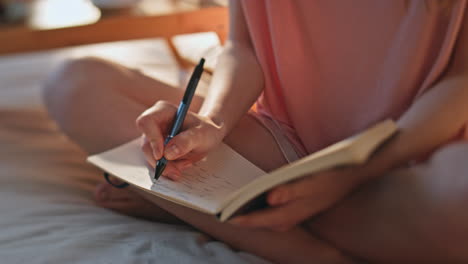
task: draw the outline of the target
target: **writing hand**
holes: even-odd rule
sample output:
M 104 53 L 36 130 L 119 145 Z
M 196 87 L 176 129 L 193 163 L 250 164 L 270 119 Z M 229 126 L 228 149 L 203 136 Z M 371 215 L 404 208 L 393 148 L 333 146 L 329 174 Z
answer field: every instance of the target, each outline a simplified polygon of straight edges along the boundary
M 155 105 L 145 111 L 137 118 L 136 123 L 139 130 L 143 133 L 144 139 L 142 149 L 149 164 L 154 167 L 157 161 L 164 156 L 169 162 L 162 175 L 174 180 L 179 179 L 182 171 L 188 168 L 195 162 L 201 159 L 214 147 L 222 141 L 223 137 L 221 131 L 221 127 L 208 118 L 189 111 L 185 119 L 184 124 L 180 133 L 170 140 L 168 144 L 164 147 L 164 141 L 172 124 L 177 111 L 177 106 L 165 101 L 158 101 Z

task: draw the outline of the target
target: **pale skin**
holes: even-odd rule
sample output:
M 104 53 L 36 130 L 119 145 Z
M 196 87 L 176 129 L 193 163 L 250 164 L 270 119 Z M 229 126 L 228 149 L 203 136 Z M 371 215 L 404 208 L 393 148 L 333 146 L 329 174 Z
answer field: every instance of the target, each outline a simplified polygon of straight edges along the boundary
M 468 48 L 468 22 L 465 22 L 451 63 L 447 71 L 397 122 L 403 131 L 365 165 L 330 171 L 309 176 L 301 180 L 278 187 L 268 194 L 269 209 L 236 218 L 228 223 L 219 223 L 213 217 L 145 195 L 152 205 L 128 191 L 118 191 L 103 183 L 96 190 L 97 203 L 105 207 L 154 219 L 172 221 L 174 216 L 206 233 L 235 247 L 281 263 L 307 263 L 315 260 L 319 263 L 352 263 L 351 255 L 377 262 L 438 262 L 450 259 L 454 262 L 467 261 L 465 237 L 468 231 L 468 215 L 456 209 L 468 199 L 466 192 L 456 188 L 468 184 L 464 177 L 468 172 L 441 176 L 427 169 L 424 174 L 395 169 L 430 151 L 453 137 L 468 118 Z M 70 137 L 91 154 L 99 152 L 143 134 L 146 140 L 142 148 L 152 166 L 162 155 L 173 161 L 164 174 L 175 181 L 181 176 L 181 172 L 222 140 L 262 169 L 271 170 L 287 163 L 273 138 L 265 128 L 245 113 L 261 92 L 263 82 L 261 70 L 256 60 L 241 10 L 236 1 L 231 1 L 231 31 L 226 47 L 206 98 L 196 97 L 185 123 L 184 131 L 167 146 L 163 146 L 165 128 L 169 125 L 182 92 L 120 66 L 93 59 L 70 63 L 52 78 L 46 88 L 46 100 L 52 115 Z M 433 192 L 417 192 L 419 186 L 431 185 L 443 177 L 457 184 L 434 188 Z M 441 201 L 450 201 L 451 206 L 440 206 Z M 97 71 L 101 73 L 93 79 L 89 73 Z M 93 89 L 94 82 L 100 82 L 100 89 Z M 178 153 L 171 153 L 172 146 L 177 146 Z M 450 249 L 442 247 L 450 241 Z M 262 146 L 261 151 L 251 146 Z M 113 112 L 103 111 L 104 106 Z M 81 70 L 88 74 L 77 74 Z M 459 236 L 450 235 L 456 232 Z

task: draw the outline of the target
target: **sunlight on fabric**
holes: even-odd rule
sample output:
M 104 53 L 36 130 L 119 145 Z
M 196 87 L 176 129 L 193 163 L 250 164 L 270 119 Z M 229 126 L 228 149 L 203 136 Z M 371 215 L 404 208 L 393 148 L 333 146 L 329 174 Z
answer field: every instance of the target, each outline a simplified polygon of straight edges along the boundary
M 99 20 L 101 13 L 99 9 L 92 4 L 90 0 L 39 0 L 34 3 L 31 16 L 29 23 L 30 26 L 35 29 L 50 29 L 67 27 L 94 23 Z

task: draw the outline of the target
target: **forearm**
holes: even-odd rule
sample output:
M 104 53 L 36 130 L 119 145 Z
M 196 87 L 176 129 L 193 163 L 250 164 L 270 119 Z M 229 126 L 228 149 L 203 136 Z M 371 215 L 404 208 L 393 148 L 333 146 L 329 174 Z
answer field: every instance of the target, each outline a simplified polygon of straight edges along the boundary
M 207 95 L 205 100 L 199 113 L 212 119 L 216 124 L 220 125 L 224 135 L 226 135 L 249 109 L 258 97 L 262 90 L 263 86 L 263 75 L 252 49 L 248 45 L 229 40 L 222 55 L 219 58 L 218 66 L 216 70 Z
M 437 240 L 427 238 L 443 237 L 443 216 L 439 214 L 433 215 L 439 208 L 441 197 L 437 197 L 427 189 L 431 182 L 441 181 L 437 177 L 445 177 L 450 175 L 425 175 L 428 173 L 421 169 L 417 171 L 407 170 L 399 170 L 388 173 L 392 169 L 420 157 L 453 138 L 460 130 L 468 119 L 468 88 L 468 78 L 464 75 L 445 77 L 414 104 L 398 121 L 402 132 L 378 152 L 369 163 L 357 169 L 356 177 L 359 183 L 371 182 L 361 186 L 359 190 L 346 198 L 335 207 L 309 223 L 312 229 L 342 248 L 364 257 L 381 262 L 388 262 L 435 261 L 444 259 L 446 251 L 439 251 Z M 427 228 L 437 226 L 437 231 Z
M 414 105 L 407 110 L 397 122 L 401 130 L 399 134 L 379 151 L 363 168 L 363 172 L 366 176 L 361 180 L 365 181 L 378 176 L 393 168 L 407 164 L 409 162 L 421 159 L 442 144 L 447 142 L 454 138 L 461 130 L 468 119 L 468 76 L 463 74 L 451 76 L 447 76 L 439 82 L 430 90 L 416 101 Z
M 207 117 L 220 127 L 222 137 L 226 136 L 253 104 L 260 94 L 263 88 L 263 74 L 257 61 L 242 7 L 240 1 L 232 0 L 229 3 L 229 16 L 230 20 L 229 39 L 226 44 L 223 52 L 219 59 L 210 87 L 209 91 L 200 110 L 200 114 Z
M 457 200 L 460 192 L 453 194 L 453 190 L 461 188 L 453 188 L 450 193 L 443 194 L 447 189 L 447 184 L 440 184 L 444 181 L 457 181 L 459 185 L 466 186 L 466 180 L 462 180 L 465 175 L 441 175 L 436 172 L 431 172 L 423 166 L 416 169 L 403 169 L 394 171 L 385 177 L 378 178 L 363 186 L 336 206 L 307 223 L 308 227 L 326 241 L 344 251 L 374 263 L 466 263 L 468 255 L 466 253 L 466 224 L 467 214 L 461 209 L 467 200 Z

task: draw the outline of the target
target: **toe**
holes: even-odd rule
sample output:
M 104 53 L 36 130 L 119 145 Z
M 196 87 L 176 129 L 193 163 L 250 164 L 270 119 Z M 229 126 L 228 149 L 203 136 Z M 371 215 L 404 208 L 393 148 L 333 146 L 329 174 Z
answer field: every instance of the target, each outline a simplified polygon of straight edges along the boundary
M 110 185 L 106 183 L 101 183 L 96 186 L 96 187 L 93 195 L 96 202 L 101 203 L 106 201 L 109 200 L 110 196 L 109 198 L 110 189 L 109 187 Z

